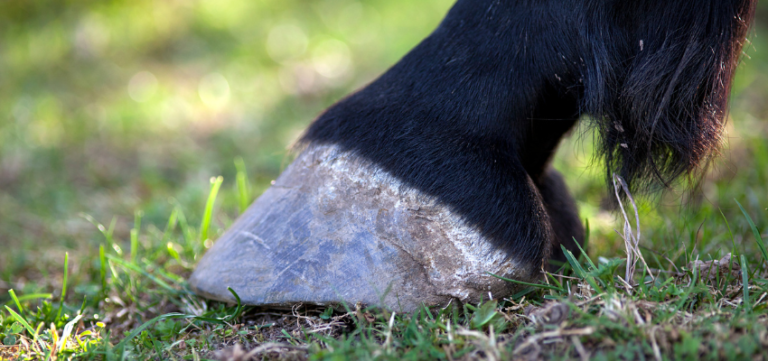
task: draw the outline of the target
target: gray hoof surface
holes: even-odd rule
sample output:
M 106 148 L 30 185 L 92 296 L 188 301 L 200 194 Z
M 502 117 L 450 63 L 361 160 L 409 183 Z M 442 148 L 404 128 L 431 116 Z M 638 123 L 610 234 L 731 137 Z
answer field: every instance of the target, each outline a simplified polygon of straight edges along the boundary
M 223 301 L 235 301 L 226 287 L 234 289 L 246 305 L 287 306 L 298 303 L 324 305 L 341 303 L 375 305 L 406 312 L 413 311 L 421 305 L 444 306 L 452 300 L 470 302 L 507 296 L 519 287 L 487 275 L 491 273 L 521 280 L 531 280 L 537 272 L 528 265 L 515 263 L 513 255 L 495 248 L 472 227 L 434 198 L 407 186 L 366 160 L 332 146 L 313 146 L 302 153 L 275 182 L 235 223 L 202 258 L 189 281 L 194 291 L 202 296 Z

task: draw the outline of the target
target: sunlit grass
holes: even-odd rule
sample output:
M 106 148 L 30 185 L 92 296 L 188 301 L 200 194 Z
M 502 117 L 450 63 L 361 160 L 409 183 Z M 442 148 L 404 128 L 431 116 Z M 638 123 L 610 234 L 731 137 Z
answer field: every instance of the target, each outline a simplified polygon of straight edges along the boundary
M 569 263 L 559 275 L 549 275 L 541 286 L 526 284 L 523 291 L 502 300 L 489 300 L 479 305 L 455 305 L 441 309 L 423 309 L 413 314 L 399 314 L 384 310 L 342 305 L 335 310 L 300 307 L 286 313 L 201 300 L 191 293 L 183 277 L 205 249 L 200 242 L 206 222 L 199 229 L 185 224 L 182 209 L 173 210 L 164 232 L 152 229 L 140 248 L 133 242 L 129 253 L 123 252 L 108 226 L 94 225 L 104 233 L 103 246 L 79 267 L 71 267 L 65 253 L 61 294 L 18 294 L 12 289 L 0 317 L 0 357 L 30 359 L 57 357 L 64 358 L 111 360 L 178 357 L 232 359 L 244 347 L 256 356 L 268 353 L 290 358 L 311 354 L 314 359 L 361 358 L 393 359 L 505 359 L 511 357 L 549 358 L 556 355 L 574 358 L 590 356 L 598 359 L 635 358 L 687 358 L 699 356 L 709 359 L 765 357 L 768 331 L 768 273 L 765 241 L 748 210 L 742 209 L 742 219 L 750 226 L 735 231 L 740 235 L 751 234 L 752 240 L 739 244 L 721 245 L 729 256 L 710 258 L 690 248 L 671 261 L 647 253 L 649 268 L 640 263 L 634 275 L 625 274 L 622 259 L 568 254 Z M 75 284 L 75 296 L 66 297 L 70 269 L 92 277 Z M 219 179 L 211 183 L 206 209 L 216 202 Z M 131 234 L 136 239 L 142 230 L 138 213 Z M 706 228 L 728 224 L 723 220 Z M 85 289 L 91 289 L 95 296 L 88 296 Z
M 635 280 L 646 281 L 651 273 L 656 279 L 628 290 L 621 281 L 625 253 L 616 214 L 606 209 L 608 193 L 599 161 L 592 159 L 592 134 L 581 128 L 564 142 L 553 165 L 562 172 L 590 228 L 589 259 L 581 256 L 564 278 L 551 277 L 547 289 L 529 289 L 509 299 L 406 314 L 340 307 L 335 310 L 303 308 L 290 312 L 237 307 L 204 300 L 191 294 L 185 280 L 205 250 L 290 162 L 288 147 L 321 110 L 385 70 L 434 28 L 453 1 L 354 0 L 297 1 L 164 1 L 61 2 L 13 0 L 0 3 L 0 294 L 0 358 L 127 359 L 159 358 L 200 359 L 236 355 L 231 345 L 284 357 L 410 359 L 501 359 L 519 355 L 581 357 L 584 351 L 598 359 L 639 358 L 766 358 L 766 279 L 763 246 L 768 237 L 768 76 L 768 44 L 759 25 L 735 81 L 727 147 L 693 195 L 679 186 L 658 197 L 638 197 L 642 230 L 641 248 L 651 270 L 639 266 Z M 731 253 L 729 271 L 713 279 L 703 276 L 700 262 L 719 260 Z M 553 324 L 551 300 L 569 309 L 568 318 Z

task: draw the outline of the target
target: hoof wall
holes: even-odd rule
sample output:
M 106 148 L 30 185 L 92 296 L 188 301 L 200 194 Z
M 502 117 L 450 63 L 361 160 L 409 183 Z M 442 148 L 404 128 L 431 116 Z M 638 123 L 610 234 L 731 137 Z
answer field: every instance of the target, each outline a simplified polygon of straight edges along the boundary
M 201 296 L 223 301 L 235 302 L 227 287 L 232 287 L 244 304 L 282 307 L 299 303 L 325 305 L 345 303 L 380 306 L 408 313 L 422 306 L 446 306 L 450 301 L 471 302 L 508 296 L 519 286 L 491 277 L 489 273 L 525 281 L 535 278 L 539 270 L 530 265 L 517 263 L 506 251 L 497 249 L 478 232 L 436 199 L 407 186 L 366 160 L 332 146 L 315 146 L 303 152 L 278 179 L 235 223 L 202 258 L 189 281 L 194 291 Z

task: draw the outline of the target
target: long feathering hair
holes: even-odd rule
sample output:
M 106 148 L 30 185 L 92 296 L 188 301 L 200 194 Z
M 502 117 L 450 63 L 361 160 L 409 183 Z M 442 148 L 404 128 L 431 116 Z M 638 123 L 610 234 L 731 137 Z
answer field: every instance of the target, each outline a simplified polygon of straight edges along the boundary
M 621 175 L 635 190 L 668 186 L 672 180 L 686 174 L 697 178 L 721 144 L 731 82 L 755 8 L 756 1 L 733 0 L 713 1 L 616 1 L 614 7 L 596 6 L 597 23 L 632 29 L 628 32 L 610 32 L 603 28 L 586 28 L 585 39 L 600 39 L 589 44 L 592 55 L 583 78 L 585 88 L 582 111 L 592 115 L 601 143 L 600 153 L 606 161 L 608 176 L 614 173 Z

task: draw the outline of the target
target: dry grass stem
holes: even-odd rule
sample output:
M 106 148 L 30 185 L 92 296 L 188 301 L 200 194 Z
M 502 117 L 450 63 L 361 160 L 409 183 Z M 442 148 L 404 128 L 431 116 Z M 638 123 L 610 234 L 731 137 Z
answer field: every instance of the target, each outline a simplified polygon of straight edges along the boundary
M 626 281 L 631 284 L 633 283 L 637 260 L 640 260 L 646 269 L 650 269 L 642 255 L 639 247 L 639 243 L 641 236 L 640 224 L 638 208 L 629 188 L 623 178 L 619 175 L 613 174 L 613 184 L 616 198 L 624 220 L 623 227 L 623 233 L 618 233 L 624 241 L 627 254 L 625 277 Z M 621 199 L 620 192 L 620 188 L 626 195 L 633 209 L 635 217 L 635 227 L 636 231 L 633 235 L 632 226 Z M 655 277 L 649 273 L 650 277 Z

